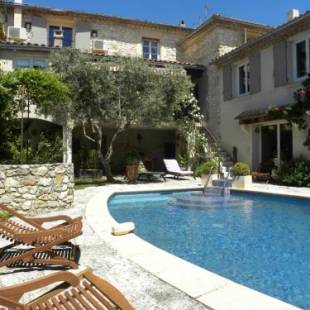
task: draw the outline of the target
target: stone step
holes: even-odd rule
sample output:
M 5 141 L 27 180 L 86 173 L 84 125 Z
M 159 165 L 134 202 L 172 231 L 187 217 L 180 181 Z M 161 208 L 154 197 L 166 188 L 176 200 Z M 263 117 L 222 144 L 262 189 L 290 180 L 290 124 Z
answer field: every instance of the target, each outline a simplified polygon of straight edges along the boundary
M 208 187 L 204 189 L 204 195 L 208 197 L 225 197 L 230 195 L 230 189 L 227 187 Z
M 231 172 L 232 167 L 230 166 L 222 166 L 221 169 L 222 172 Z

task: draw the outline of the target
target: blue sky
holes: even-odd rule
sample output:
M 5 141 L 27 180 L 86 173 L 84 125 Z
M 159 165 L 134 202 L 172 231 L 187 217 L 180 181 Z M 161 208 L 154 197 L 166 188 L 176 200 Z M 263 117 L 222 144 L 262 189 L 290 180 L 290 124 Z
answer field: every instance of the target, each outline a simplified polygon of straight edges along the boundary
M 302 13 L 310 8 L 309 0 L 246 0 L 157 0 L 153 1 L 149 0 L 94 0 L 90 1 L 80 0 L 25 0 L 25 3 L 57 7 L 57 8 L 74 9 L 105 14 L 153 21 L 166 23 L 177 24 L 181 19 L 185 20 L 188 26 L 195 27 L 203 21 L 205 17 L 217 13 L 227 16 L 253 21 L 270 25 L 277 25 L 286 21 L 286 14 L 289 9 L 294 8 L 300 9 Z

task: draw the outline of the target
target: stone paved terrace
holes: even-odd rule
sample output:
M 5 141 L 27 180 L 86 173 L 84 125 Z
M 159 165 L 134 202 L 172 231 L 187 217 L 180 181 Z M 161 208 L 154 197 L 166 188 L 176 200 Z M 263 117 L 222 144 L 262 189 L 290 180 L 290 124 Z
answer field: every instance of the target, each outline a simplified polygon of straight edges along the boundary
M 98 235 L 94 231 L 84 220 L 84 231 L 82 236 L 76 239 L 76 243 L 80 245 L 81 250 L 80 269 L 83 269 L 88 266 L 94 269 L 95 273 L 105 278 L 118 288 L 128 299 L 136 309 L 206 309 L 206 306 L 174 287 L 144 269 L 137 264 L 123 256 Z M 107 190 L 128 191 L 144 189 L 150 190 L 163 189 L 170 187 L 187 188 L 198 188 L 200 184 L 192 179 L 182 181 L 170 179 L 167 183 L 150 183 L 146 185 L 141 184 L 137 185 L 111 185 L 104 187 L 94 187 L 81 190 L 75 192 L 75 201 L 74 208 L 61 212 L 57 212 L 57 214 L 67 214 L 74 217 L 82 215 L 85 216 L 86 206 L 93 197 Z M 29 280 L 54 272 L 53 270 L 26 270 L 18 271 L 6 268 L 0 269 L 0 287 L 19 283 Z M 310 189 L 299 189 L 260 184 L 254 184 L 250 190 L 261 191 L 294 195 L 298 194 L 310 197 Z M 232 293 L 238 299 L 245 299 L 240 291 L 233 290 Z M 216 301 L 212 305 L 222 301 L 221 294 L 217 294 Z M 211 307 L 216 309 L 238 309 L 233 307 L 231 308 L 227 307 Z M 205 301 L 210 300 L 211 296 L 208 296 Z M 30 298 L 34 297 L 34 294 L 27 297 Z M 276 309 L 284 309 L 281 307 Z M 285 309 L 293 309 L 290 307 Z
M 83 235 L 76 239 L 76 243 L 80 245 L 81 250 L 80 269 L 81 270 L 88 266 L 92 268 L 96 274 L 105 278 L 118 288 L 128 299 L 135 308 L 143 310 L 150 309 L 185 309 L 206 309 L 203 305 L 196 301 L 179 290 L 171 286 L 143 269 L 139 266 L 120 255 L 99 237 L 87 224 L 84 219 Z M 25 270 L 21 271 L 7 268 L 0 268 L 0 287 L 17 284 L 29 280 L 54 272 L 54 270 L 34 270 L 29 271 Z M 74 208 L 61 212 L 57 212 L 57 214 L 66 214 L 74 217 L 84 215 L 87 202 L 97 193 L 103 188 L 101 187 L 93 187 L 75 192 L 75 201 Z M 193 181 L 177 181 L 171 180 L 169 184 L 175 184 L 181 187 L 193 186 Z M 159 187 L 156 183 L 148 186 L 150 189 Z M 37 295 L 28 295 L 28 298 L 32 298 Z M 40 294 L 43 292 L 36 292 L 36 294 Z M 48 215 L 57 215 L 55 213 Z

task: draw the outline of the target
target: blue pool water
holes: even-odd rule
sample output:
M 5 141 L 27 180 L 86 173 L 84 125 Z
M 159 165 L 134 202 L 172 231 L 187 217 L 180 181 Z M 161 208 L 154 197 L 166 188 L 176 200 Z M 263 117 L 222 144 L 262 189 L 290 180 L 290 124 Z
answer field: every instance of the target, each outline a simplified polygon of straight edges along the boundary
M 109 205 L 110 214 L 119 222 L 132 221 L 136 224 L 136 234 L 145 240 L 169 252 L 195 264 L 242 284 L 305 309 L 310 309 L 310 203 L 306 200 L 258 194 L 233 193 L 230 198 L 224 200 L 220 203 L 213 201 L 201 203 L 200 207 L 186 207 L 177 204 L 178 199 L 193 197 L 193 192 L 177 192 L 172 193 L 160 193 L 117 195 L 111 198 Z

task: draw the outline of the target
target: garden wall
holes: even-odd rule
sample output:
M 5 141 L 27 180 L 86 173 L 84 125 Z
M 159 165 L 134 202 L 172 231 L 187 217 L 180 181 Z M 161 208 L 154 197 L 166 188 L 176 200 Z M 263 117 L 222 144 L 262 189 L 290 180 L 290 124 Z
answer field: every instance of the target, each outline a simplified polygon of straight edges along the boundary
M 41 164 L 39 165 L 0 165 L 0 203 L 8 204 L 11 207 L 25 211 L 39 211 L 39 209 L 65 209 L 71 207 L 73 203 L 74 187 L 73 164 Z

